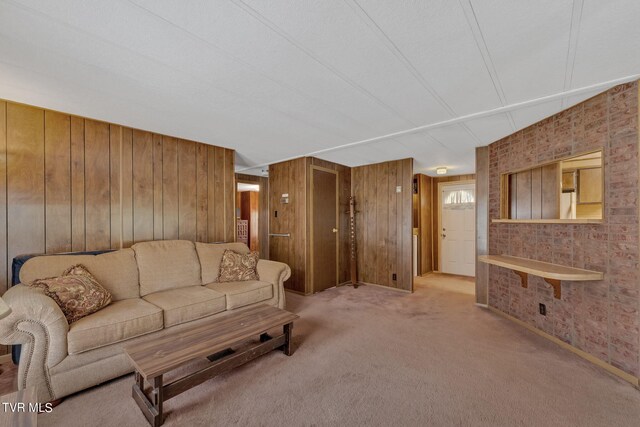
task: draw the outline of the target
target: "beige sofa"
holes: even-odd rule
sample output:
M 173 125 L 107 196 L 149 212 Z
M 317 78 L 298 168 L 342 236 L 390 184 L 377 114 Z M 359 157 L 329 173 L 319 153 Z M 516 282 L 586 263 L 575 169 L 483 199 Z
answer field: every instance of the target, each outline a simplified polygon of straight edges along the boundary
M 60 275 L 67 267 L 82 263 L 112 295 L 112 303 L 103 309 L 69 325 L 58 305 L 40 290 L 20 284 L 9 289 L 2 298 L 12 309 L 12 313 L 0 322 L 0 344 L 22 344 L 19 367 L 18 388 L 35 387 L 39 402 L 52 401 L 133 371 L 132 366 L 123 351 L 123 346 L 139 341 L 156 339 L 171 331 L 178 331 L 222 315 L 229 310 L 242 309 L 258 304 L 268 304 L 284 309 L 284 294 L 283 283 L 291 274 L 290 268 L 284 263 L 260 260 L 257 267 L 260 280 L 228 283 L 216 283 L 223 250 L 228 249 L 246 253 L 250 251 L 243 243 L 211 244 L 174 240 L 137 243 L 131 248 L 98 255 L 47 255 L 34 257 L 25 262 L 20 271 L 20 283 L 29 283 L 35 279 Z

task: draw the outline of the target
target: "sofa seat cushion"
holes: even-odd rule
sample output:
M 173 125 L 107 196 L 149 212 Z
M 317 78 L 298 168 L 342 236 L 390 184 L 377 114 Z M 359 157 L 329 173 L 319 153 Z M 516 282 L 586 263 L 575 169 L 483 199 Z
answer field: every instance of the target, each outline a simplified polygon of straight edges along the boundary
M 163 309 L 164 317 L 164 326 L 169 327 L 215 314 L 226 310 L 226 298 L 224 294 L 202 286 L 187 287 L 153 293 L 145 296 L 145 300 Z
M 108 306 L 99 311 L 70 324 L 68 335 L 68 354 L 76 354 L 154 332 L 163 328 L 163 314 L 162 309 L 142 299 L 137 298 L 113 302 Z
M 205 286 L 215 291 L 222 293 L 226 295 L 226 305 L 227 309 L 234 309 L 273 298 L 273 286 L 271 283 L 253 280 L 248 281 L 217 283 L 212 283 Z

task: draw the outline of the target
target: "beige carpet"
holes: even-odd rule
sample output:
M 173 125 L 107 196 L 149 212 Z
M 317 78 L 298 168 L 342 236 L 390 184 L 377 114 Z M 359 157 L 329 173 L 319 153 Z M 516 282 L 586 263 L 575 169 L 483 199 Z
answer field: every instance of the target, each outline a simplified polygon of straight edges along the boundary
M 470 281 L 434 275 L 419 280 L 416 294 L 407 294 L 370 286 L 333 289 L 311 297 L 288 294 L 288 308 L 302 316 L 294 328 L 296 351 L 292 357 L 274 352 L 229 373 L 199 386 L 167 402 L 166 426 L 295 425 L 441 425 L 640 426 L 640 391 L 552 343 L 486 310 L 474 306 Z M 127 376 L 68 398 L 50 414 L 39 416 L 39 426 L 146 426 L 146 421 L 131 398 L 132 376 Z

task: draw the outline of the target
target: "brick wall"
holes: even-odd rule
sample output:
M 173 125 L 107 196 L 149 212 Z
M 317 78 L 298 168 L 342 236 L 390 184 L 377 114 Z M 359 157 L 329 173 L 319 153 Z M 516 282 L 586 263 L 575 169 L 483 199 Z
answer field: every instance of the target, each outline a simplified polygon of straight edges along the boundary
M 538 328 L 631 374 L 640 378 L 639 310 L 640 306 L 638 181 L 639 177 L 638 128 L 638 83 L 621 85 L 490 145 L 489 150 L 490 173 L 489 212 L 491 219 L 499 218 L 500 174 L 516 169 L 530 167 L 556 159 L 599 149 L 603 150 L 605 172 L 604 219 L 602 224 L 491 224 L 489 231 L 489 253 L 505 254 L 605 272 L 605 280 L 590 282 L 562 282 L 562 300 L 554 299 L 551 287 L 539 277 L 530 276 L 528 289 L 520 287 L 520 278 L 508 269 L 491 266 L 489 274 L 489 305 Z M 540 301 L 547 306 L 547 317 L 537 314 Z

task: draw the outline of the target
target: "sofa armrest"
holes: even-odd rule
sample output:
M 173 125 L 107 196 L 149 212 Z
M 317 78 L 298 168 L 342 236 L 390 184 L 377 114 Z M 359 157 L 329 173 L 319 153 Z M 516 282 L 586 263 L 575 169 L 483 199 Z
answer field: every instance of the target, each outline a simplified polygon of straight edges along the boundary
M 284 309 L 285 305 L 284 281 L 286 281 L 291 275 L 291 269 L 287 264 L 279 262 L 260 259 L 257 265 L 257 271 L 261 281 L 269 282 L 274 285 L 274 291 L 277 292 L 278 300 L 278 308 Z
M 3 299 L 12 310 L 10 315 L 0 321 L 0 343 L 6 345 L 21 344 L 22 348 L 18 376 L 18 388 L 35 387 L 39 401 L 43 402 L 54 400 L 55 396 L 50 383 L 49 369 L 62 361 L 67 355 L 67 336 L 69 325 L 62 311 L 55 301 L 44 294 L 42 290 L 33 288 L 21 284 L 11 288 L 3 295 Z

